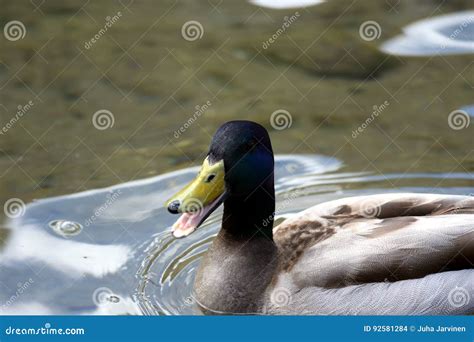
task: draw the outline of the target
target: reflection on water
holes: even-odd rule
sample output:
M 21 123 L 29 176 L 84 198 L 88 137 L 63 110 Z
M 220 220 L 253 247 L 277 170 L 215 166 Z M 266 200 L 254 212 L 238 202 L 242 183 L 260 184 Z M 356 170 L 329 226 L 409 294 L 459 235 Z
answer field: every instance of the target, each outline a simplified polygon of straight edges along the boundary
M 316 5 L 325 2 L 325 0 L 249 0 L 249 2 L 255 5 L 261 6 L 263 7 L 277 9 L 298 8 Z
M 465 11 L 422 20 L 408 26 L 403 30 L 404 34 L 388 41 L 382 45 L 382 51 L 390 54 L 410 56 L 420 56 L 474 53 L 474 11 Z
M 199 314 L 191 295 L 195 272 L 200 260 L 219 228 L 222 209 L 215 212 L 200 229 L 185 239 L 174 239 L 170 233 L 170 227 L 176 217 L 167 213 L 162 203 L 195 175 L 197 168 L 193 167 L 152 178 L 123 184 L 113 187 L 37 201 L 29 204 L 23 216 L 9 221 L 3 234 L 6 244 L 0 255 L 1 302 L 0 313 L 8 314 Z M 276 158 L 275 184 L 277 196 L 276 222 L 318 203 L 347 196 L 375 193 L 405 191 L 468 194 L 474 193 L 474 175 L 465 173 L 441 174 L 397 174 L 375 175 L 365 172 L 337 172 L 342 166 L 341 162 L 333 158 L 318 156 L 291 156 L 283 155 Z
M 468 115 L 472 117 L 474 117 L 474 105 L 467 105 L 469 106 L 465 106 L 459 109 L 459 110 L 464 112 Z
M 83 276 L 88 275 L 96 277 L 102 277 L 108 274 L 117 272 L 126 262 L 130 253 L 130 247 L 123 245 L 100 245 L 58 238 L 44 231 L 43 227 L 33 224 L 26 224 L 21 226 L 13 225 L 12 234 L 2 255 L 1 265 L 10 266 L 19 265 L 25 265 L 32 269 L 39 267 L 48 267 L 57 272 L 63 273 L 67 276 L 73 276 L 78 274 Z

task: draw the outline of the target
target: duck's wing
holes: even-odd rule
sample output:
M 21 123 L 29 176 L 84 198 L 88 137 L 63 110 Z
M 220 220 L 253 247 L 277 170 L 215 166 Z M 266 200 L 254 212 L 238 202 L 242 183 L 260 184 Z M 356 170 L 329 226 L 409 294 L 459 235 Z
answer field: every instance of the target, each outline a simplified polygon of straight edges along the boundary
M 281 255 L 281 273 L 287 273 L 296 287 L 300 289 L 313 286 L 325 288 L 336 288 L 352 285 L 386 281 L 391 282 L 419 278 L 435 273 L 463 269 L 474 269 L 474 199 L 467 196 L 454 196 L 423 194 L 389 194 L 347 198 L 317 205 L 284 222 L 274 230 L 274 237 Z

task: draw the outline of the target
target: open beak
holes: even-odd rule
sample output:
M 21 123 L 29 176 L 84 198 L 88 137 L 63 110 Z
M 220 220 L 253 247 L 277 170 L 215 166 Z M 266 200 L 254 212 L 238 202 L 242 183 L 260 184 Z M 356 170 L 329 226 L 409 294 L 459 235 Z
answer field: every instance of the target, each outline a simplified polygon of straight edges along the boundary
M 224 179 L 225 173 L 223 160 L 210 165 L 208 158 L 206 158 L 197 177 L 180 191 L 166 202 L 166 206 L 169 212 L 175 214 L 182 213 L 181 217 L 173 224 L 172 229 L 173 235 L 177 238 L 185 237 L 190 234 L 205 221 L 206 218 L 225 200 L 226 194 L 225 183 Z

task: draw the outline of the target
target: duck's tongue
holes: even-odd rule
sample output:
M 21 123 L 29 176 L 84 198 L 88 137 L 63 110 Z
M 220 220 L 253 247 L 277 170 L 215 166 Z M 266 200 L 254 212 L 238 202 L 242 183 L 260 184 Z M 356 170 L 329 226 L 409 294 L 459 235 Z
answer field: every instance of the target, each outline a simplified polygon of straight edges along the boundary
M 186 213 L 182 214 L 178 220 L 173 224 L 172 228 L 173 236 L 179 238 L 187 236 L 196 230 L 197 227 L 205 220 L 212 209 L 214 209 L 217 199 L 210 204 L 195 213 Z
M 178 220 L 172 225 L 172 230 L 174 237 L 179 238 L 184 237 L 192 233 L 196 229 L 200 222 L 203 216 L 201 211 L 194 214 L 190 213 L 186 213 L 182 214 Z

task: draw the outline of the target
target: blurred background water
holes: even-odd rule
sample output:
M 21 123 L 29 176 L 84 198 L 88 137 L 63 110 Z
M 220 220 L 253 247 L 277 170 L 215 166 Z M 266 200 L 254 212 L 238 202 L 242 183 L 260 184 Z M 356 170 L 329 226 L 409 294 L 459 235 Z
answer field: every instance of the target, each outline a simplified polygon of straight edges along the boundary
M 279 160 L 279 203 L 287 214 L 326 200 L 347 195 L 401 190 L 474 194 L 474 165 L 472 111 L 474 78 L 472 1 L 395 0 L 379 1 L 329 1 L 308 7 L 268 8 L 263 1 L 100 1 L 31 1 L 2 1 L 0 48 L 0 204 L 20 204 L 16 212 L 1 211 L 0 244 L 0 312 L 41 313 L 197 313 L 189 297 L 194 269 L 218 227 L 219 212 L 189 240 L 173 240 L 167 231 L 174 218 L 162 209 L 164 198 L 188 180 L 204 157 L 212 134 L 223 122 L 234 119 L 251 119 L 268 128 L 275 152 L 293 156 Z M 439 28 L 439 18 L 450 14 L 452 19 Z M 97 192 L 89 190 L 123 184 Z M 292 205 L 284 204 L 289 193 Z

